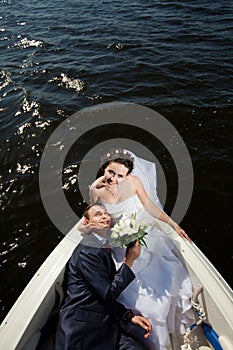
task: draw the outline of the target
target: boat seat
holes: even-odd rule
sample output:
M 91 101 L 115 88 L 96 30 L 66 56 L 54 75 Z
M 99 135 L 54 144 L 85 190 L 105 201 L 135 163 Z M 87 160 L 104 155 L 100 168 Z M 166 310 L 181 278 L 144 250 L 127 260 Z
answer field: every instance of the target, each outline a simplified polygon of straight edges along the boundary
M 226 336 L 222 335 L 220 335 L 218 339 L 221 346 L 222 346 L 223 350 L 232 350 L 233 348 L 233 344 L 231 340 Z

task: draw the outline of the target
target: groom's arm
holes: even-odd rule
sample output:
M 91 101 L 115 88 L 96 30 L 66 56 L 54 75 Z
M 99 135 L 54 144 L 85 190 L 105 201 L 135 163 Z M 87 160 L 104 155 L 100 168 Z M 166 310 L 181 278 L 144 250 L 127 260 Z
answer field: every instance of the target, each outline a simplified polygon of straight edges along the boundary
M 135 277 L 134 273 L 132 271 L 128 265 L 122 264 L 118 271 L 114 275 L 113 279 L 108 268 L 104 262 L 106 258 L 105 254 L 104 249 L 92 249 L 89 247 L 80 251 L 78 259 L 78 263 L 80 270 L 83 275 L 85 279 L 98 296 L 102 303 L 114 303 L 120 294 L 129 284 Z
M 149 320 L 145 317 L 139 314 L 134 314 L 133 310 L 127 309 L 125 308 L 123 304 L 117 303 L 119 319 L 122 321 L 121 326 L 126 332 L 130 334 L 134 337 L 139 338 L 138 340 L 141 341 L 140 337 L 148 338 L 150 335 L 152 330 L 152 326 Z

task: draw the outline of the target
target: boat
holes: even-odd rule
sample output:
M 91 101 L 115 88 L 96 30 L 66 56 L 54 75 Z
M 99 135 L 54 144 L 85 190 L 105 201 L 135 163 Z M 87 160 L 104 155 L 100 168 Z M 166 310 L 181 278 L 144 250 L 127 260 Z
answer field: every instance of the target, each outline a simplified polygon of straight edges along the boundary
M 77 219 L 62 240 L 47 258 L 35 274 L 4 319 L 0 327 L 0 339 L 1 349 L 8 350 L 53 350 L 54 337 L 59 308 L 63 298 L 62 282 L 66 265 L 75 248 L 83 237 L 77 227 L 78 221 Z M 179 237 L 172 228 L 168 234 L 166 224 L 157 219 L 156 224 L 161 231 L 170 235 L 174 242 L 174 252 L 181 260 L 187 269 L 193 286 L 193 295 L 192 299 L 193 309 L 196 320 L 187 330 L 185 336 L 171 337 L 172 350 L 233 350 L 233 291 L 223 278 L 207 258 L 194 243 L 187 242 Z M 100 113 L 105 117 L 105 122 L 109 124 L 109 112 L 113 113 L 112 123 L 120 115 L 120 123 L 130 124 L 130 117 L 133 125 L 141 126 L 141 121 L 137 124 L 139 117 L 146 114 L 148 121 L 155 112 L 147 108 L 133 104 L 122 103 L 105 104 L 89 109 L 81 113 L 84 117 L 84 126 L 88 114 Z M 100 126 L 100 118 L 91 118 L 92 127 Z M 48 212 L 50 208 L 47 202 L 45 207 Z M 53 212 L 50 217 L 53 222 Z M 45 181 L 49 181 L 47 175 Z
M 76 246 L 82 238 L 76 224 L 53 251 L 41 266 L 28 284 L 3 321 L 0 327 L 1 348 L 5 350 L 52 350 L 53 348 L 56 321 L 60 303 L 63 295 L 62 288 L 62 284 L 65 267 L 72 253 Z M 212 349 L 219 350 L 233 350 L 233 292 L 229 286 L 210 262 L 194 243 L 190 243 L 180 238 L 173 229 L 171 233 L 175 246 L 175 252 L 184 263 L 189 273 L 192 282 L 194 293 L 193 299 L 194 311 L 197 315 L 197 324 L 187 337 L 172 338 L 173 350 L 183 349 L 192 350 L 208 350 Z M 162 231 L 166 229 L 163 222 L 158 221 L 158 225 Z

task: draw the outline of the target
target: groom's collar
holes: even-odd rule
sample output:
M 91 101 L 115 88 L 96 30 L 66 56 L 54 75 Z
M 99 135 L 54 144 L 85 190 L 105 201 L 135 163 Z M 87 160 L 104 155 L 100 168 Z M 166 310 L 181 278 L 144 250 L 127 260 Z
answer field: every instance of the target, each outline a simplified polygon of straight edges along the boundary
M 104 246 L 106 244 L 107 238 L 103 236 L 99 235 L 95 233 L 92 233 L 93 237 L 94 235 Z

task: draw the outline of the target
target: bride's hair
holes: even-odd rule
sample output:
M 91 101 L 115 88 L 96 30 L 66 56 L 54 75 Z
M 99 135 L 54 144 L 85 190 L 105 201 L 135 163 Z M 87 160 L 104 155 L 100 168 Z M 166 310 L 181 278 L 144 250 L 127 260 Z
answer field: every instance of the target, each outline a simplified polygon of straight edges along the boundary
M 128 170 L 128 171 L 127 175 L 131 173 L 133 169 L 134 165 L 134 159 L 131 155 L 130 153 L 125 150 L 121 149 L 117 148 L 119 149 L 111 149 L 102 157 L 101 158 L 101 166 L 97 173 L 96 179 L 103 175 L 106 168 L 111 162 L 115 162 L 121 164 L 123 164 Z

